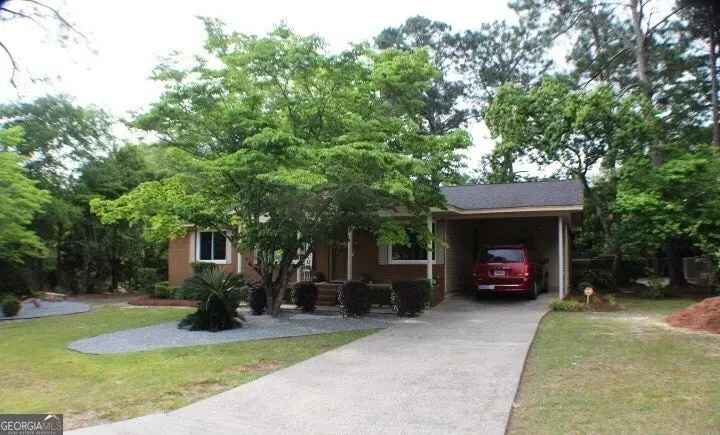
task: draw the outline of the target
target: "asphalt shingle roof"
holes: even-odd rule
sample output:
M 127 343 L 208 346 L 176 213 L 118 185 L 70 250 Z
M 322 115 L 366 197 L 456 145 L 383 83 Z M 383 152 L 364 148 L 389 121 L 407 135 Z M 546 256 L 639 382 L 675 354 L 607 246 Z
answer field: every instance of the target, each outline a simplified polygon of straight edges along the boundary
M 465 210 L 553 206 L 574 206 L 583 204 L 583 184 L 578 180 L 570 180 L 566 181 L 555 181 L 529 182 L 505 184 L 489 184 L 469 185 L 442 187 L 441 189 L 447 200 L 448 205 Z

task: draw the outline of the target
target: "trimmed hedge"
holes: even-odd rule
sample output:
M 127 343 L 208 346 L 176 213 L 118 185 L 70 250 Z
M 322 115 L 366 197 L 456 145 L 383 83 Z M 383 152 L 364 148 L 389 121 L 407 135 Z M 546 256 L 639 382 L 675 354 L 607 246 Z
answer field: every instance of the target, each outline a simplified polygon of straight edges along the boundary
M 9 295 L 2 299 L 2 311 L 5 317 L 12 317 L 16 316 L 19 312 L 22 306 L 20 301 L 17 297 Z
M 261 315 L 265 313 L 267 309 L 267 301 L 265 288 L 259 285 L 256 285 L 249 288 L 249 304 L 253 315 Z
M 432 288 L 431 284 L 426 280 L 415 280 L 411 281 L 399 281 L 393 282 L 393 301 L 395 310 L 399 316 L 404 316 L 413 317 L 423 312 L 426 306 L 429 305 Z
M 388 285 L 369 285 L 370 295 L 370 304 L 378 306 L 392 306 L 392 286 Z
M 295 304 L 305 312 L 313 312 L 316 308 L 318 297 L 318 289 L 316 285 L 311 282 L 303 281 L 296 283 L 293 289 L 293 299 Z
M 162 281 L 155 283 L 152 295 L 154 298 L 161 299 L 173 299 L 175 296 L 175 288 L 169 286 L 168 281 Z
M 345 316 L 361 316 L 367 314 L 370 309 L 370 292 L 368 287 L 365 283 L 358 281 L 348 281 L 340 288 L 340 298 L 342 306 L 342 311 Z
M 157 269 L 153 268 L 143 268 L 137 268 L 132 284 L 132 289 L 136 291 L 151 295 L 153 295 L 155 285 L 159 280 L 159 275 Z
M 554 299 L 550 304 L 550 309 L 554 311 L 577 312 L 583 311 L 586 309 L 584 304 L 575 300 L 571 299 L 567 299 L 563 300 L 559 299 Z

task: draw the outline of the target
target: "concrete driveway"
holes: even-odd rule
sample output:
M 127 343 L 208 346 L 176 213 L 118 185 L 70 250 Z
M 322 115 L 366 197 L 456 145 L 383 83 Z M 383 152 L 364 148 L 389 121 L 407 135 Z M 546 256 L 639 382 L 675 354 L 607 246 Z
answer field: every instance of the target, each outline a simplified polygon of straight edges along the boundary
M 545 295 L 536 301 L 510 300 L 478 301 L 454 297 L 417 319 L 408 319 L 385 330 L 207 399 L 165 414 L 155 414 L 116 423 L 88 428 L 73 432 L 79 434 L 187 434 L 210 433 L 289 434 L 504 434 L 527 352 L 539 321 L 546 311 L 549 297 Z

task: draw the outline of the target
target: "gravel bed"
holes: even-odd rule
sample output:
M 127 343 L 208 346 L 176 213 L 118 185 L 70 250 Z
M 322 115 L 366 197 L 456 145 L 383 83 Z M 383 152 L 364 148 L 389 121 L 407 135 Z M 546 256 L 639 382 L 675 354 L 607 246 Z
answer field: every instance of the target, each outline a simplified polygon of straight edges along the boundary
M 20 312 L 15 317 L 5 317 L 0 310 L 0 321 L 5 320 L 10 320 L 29 319 L 43 317 L 63 315 L 73 314 L 86 312 L 90 310 L 90 306 L 86 303 L 63 301 L 54 302 L 46 301 L 39 301 L 39 308 L 33 304 L 28 302 L 23 303 Z
M 300 336 L 343 331 L 387 328 L 395 318 L 389 316 L 373 315 L 361 318 L 344 318 L 339 315 L 292 313 L 283 313 L 278 319 L 266 315 L 260 316 L 246 315 L 247 322 L 240 328 L 219 332 L 193 331 L 177 328 L 178 321 L 163 323 L 151 326 L 115 332 L 73 341 L 67 345 L 68 349 L 91 354 L 110 354 L 153 350 L 158 349 L 246 341 L 273 338 Z

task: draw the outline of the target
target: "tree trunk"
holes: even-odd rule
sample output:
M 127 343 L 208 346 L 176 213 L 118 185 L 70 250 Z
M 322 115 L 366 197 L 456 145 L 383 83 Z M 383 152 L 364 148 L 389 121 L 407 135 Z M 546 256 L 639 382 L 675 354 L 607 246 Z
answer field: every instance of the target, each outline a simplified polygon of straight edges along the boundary
M 630 4 L 632 19 L 634 38 L 634 49 L 637 65 L 638 81 L 643 88 L 643 92 L 650 97 L 650 91 L 648 75 L 647 42 L 647 38 L 642 27 L 643 17 L 643 5 L 641 0 L 630 0 Z
M 713 131 L 713 145 L 720 146 L 720 117 L 718 103 L 717 56 L 718 36 L 718 32 L 711 27 L 710 30 L 710 46 L 709 55 L 711 79 L 711 98 Z
M 647 35 L 643 29 L 644 14 L 643 9 L 644 4 L 642 0 L 630 0 L 628 5 L 631 9 L 634 43 L 634 52 L 636 60 L 637 76 L 639 86 L 646 97 L 651 100 L 653 95 L 652 88 L 648 75 L 648 58 L 647 43 L 650 35 Z M 657 144 L 652 144 L 649 151 L 651 161 L 654 167 L 658 167 L 662 165 L 663 161 L 662 151 Z
M 681 246 L 680 245 L 679 240 L 670 240 L 665 247 L 665 253 L 667 257 L 668 265 L 668 273 L 672 286 L 684 286 L 686 283 L 683 272 L 682 265 L 682 257 L 680 251 Z

